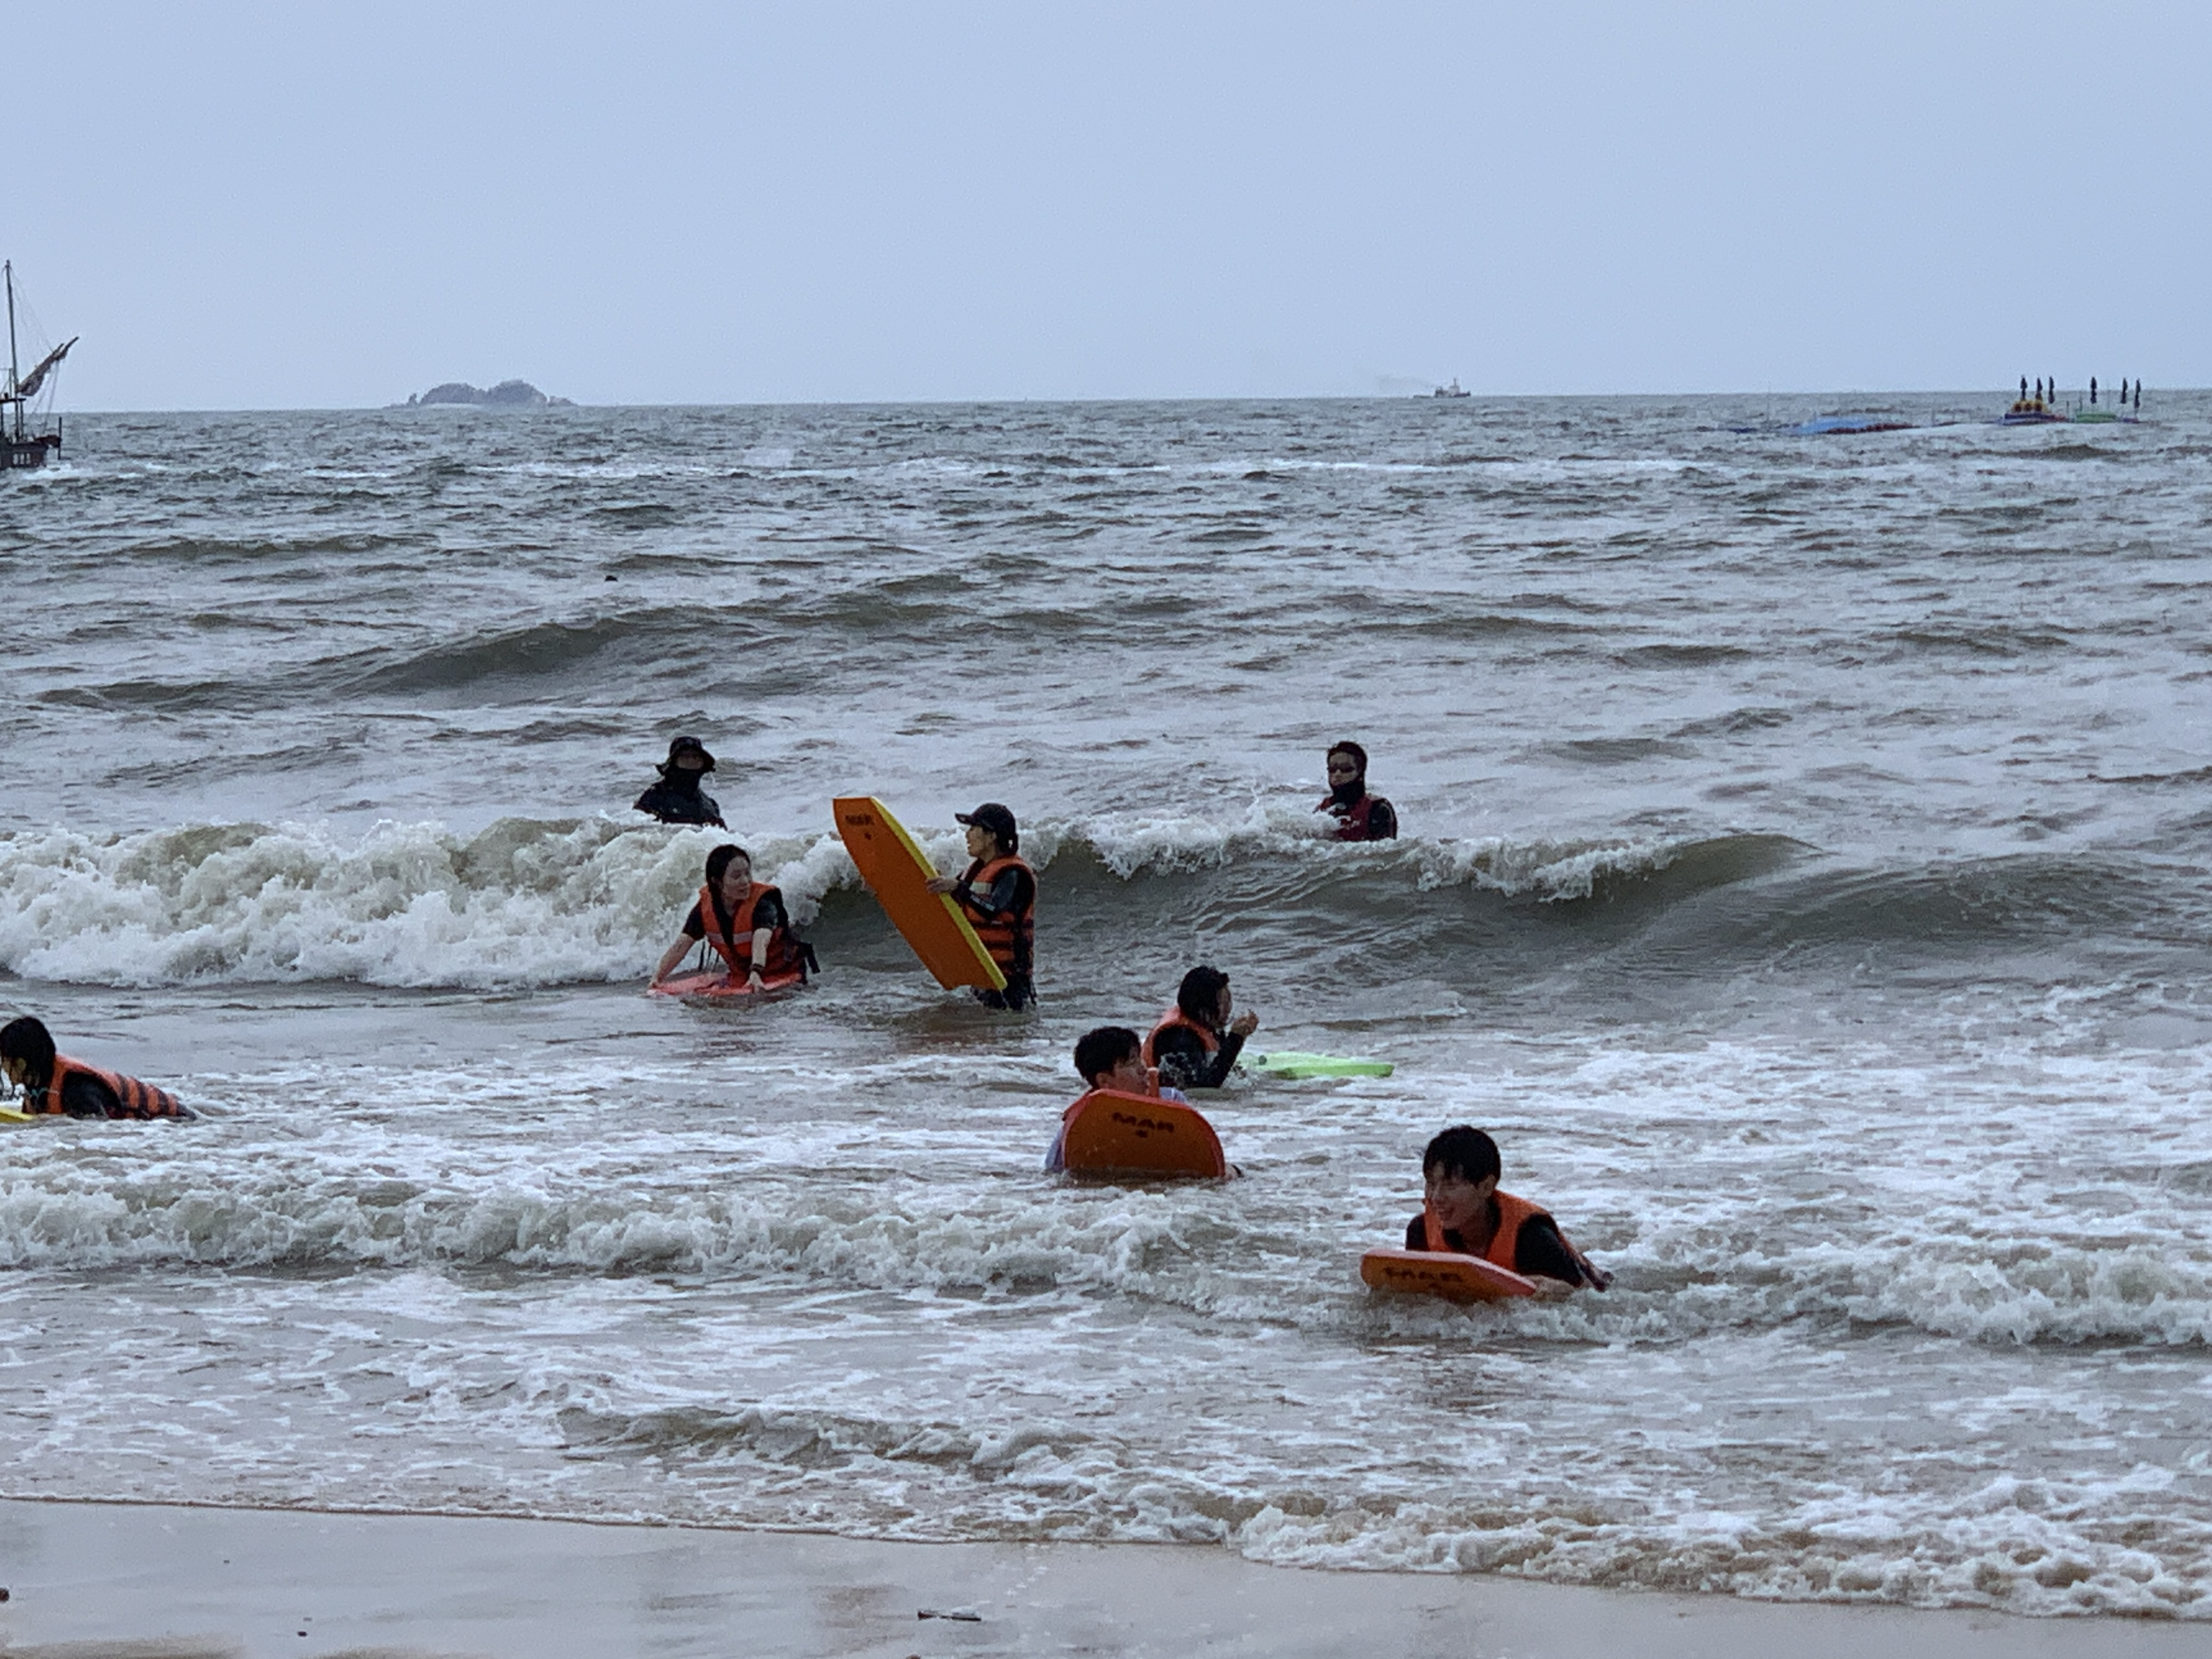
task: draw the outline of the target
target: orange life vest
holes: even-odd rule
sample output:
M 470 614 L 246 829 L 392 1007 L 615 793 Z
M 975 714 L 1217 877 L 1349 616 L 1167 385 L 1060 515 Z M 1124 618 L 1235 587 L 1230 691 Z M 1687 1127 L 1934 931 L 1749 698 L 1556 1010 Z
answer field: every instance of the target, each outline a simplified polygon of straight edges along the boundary
M 1221 1045 L 1220 1036 L 1210 1027 L 1188 1017 L 1178 1006 L 1169 1010 L 1146 1036 L 1142 1046 L 1143 1063 L 1149 1067 L 1157 1067 L 1159 1063 L 1157 1049 L 1158 1040 L 1164 1033 L 1175 1029 L 1187 1030 L 1195 1034 L 1209 1057 L 1218 1053 Z
M 1480 1259 L 1510 1271 L 1516 1271 L 1517 1243 L 1522 1227 L 1530 1218 L 1549 1218 L 1549 1212 L 1534 1203 L 1497 1190 L 1492 1195 L 1498 1210 L 1498 1224 L 1487 1248 L 1480 1253 Z M 1433 1252 L 1469 1254 L 1464 1251 L 1455 1252 L 1446 1240 L 1446 1231 L 1431 1205 L 1425 1204 L 1424 1215 L 1427 1248 Z M 1569 1244 L 1570 1255 L 1576 1254 Z
M 1029 974 L 1033 963 L 1034 922 L 1034 871 L 1030 871 L 1032 884 L 1032 902 L 1023 910 L 1006 916 L 985 911 L 971 898 L 966 898 L 963 907 L 980 942 L 1003 972 Z M 963 878 L 963 885 L 971 890 L 979 886 L 988 889 L 1002 872 L 1012 867 L 1030 872 L 1030 866 L 1017 855 L 1007 854 L 988 860 L 978 860 Z
M 72 1077 L 82 1076 L 96 1079 L 112 1091 L 124 1109 L 123 1116 L 137 1119 L 185 1116 L 186 1112 L 176 1097 L 165 1091 L 131 1078 L 57 1054 L 48 1082 L 43 1090 L 27 1094 L 27 1111 L 40 1115 L 64 1115 L 64 1088 Z
M 702 886 L 699 893 L 699 911 L 706 940 L 727 963 L 732 977 L 742 980 L 750 972 L 754 914 L 763 896 L 773 890 L 769 884 L 751 881 L 745 897 L 732 917 L 727 933 L 721 931 L 719 914 L 711 886 Z M 783 927 L 772 930 L 766 961 L 759 965 L 763 975 L 798 971 L 801 965 Z

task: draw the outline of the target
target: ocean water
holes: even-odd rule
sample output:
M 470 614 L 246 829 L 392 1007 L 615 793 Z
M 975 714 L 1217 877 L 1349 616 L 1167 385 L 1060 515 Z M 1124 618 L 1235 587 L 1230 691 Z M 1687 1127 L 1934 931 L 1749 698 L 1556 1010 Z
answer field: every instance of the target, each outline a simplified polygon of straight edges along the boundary
M 42 1125 L 0 1135 L 0 1358 L 7 1493 L 653 1519 L 929 1538 L 1178 1540 L 1287 1565 L 1511 1573 L 1577 1583 L 2073 1613 L 2212 1617 L 2212 398 L 2152 398 L 2140 426 L 1999 430 L 1996 395 L 1895 400 L 1932 429 L 1810 441 L 1740 429 L 1820 410 L 1721 398 L 80 416 L 61 468 L 0 483 L 0 564 L 13 594 L 0 841 L 0 1004 L 42 1015 L 73 1052 L 172 1085 L 206 1114 L 191 1126 Z M 1194 1188 L 1072 1185 L 1040 1172 L 1084 1029 L 1148 1021 L 1196 960 L 1226 968 L 1267 1045 L 1389 1057 L 1393 1079 L 1334 1084 L 1239 1079 L 1206 1105 L 1244 1179 Z M 830 832 L 830 796 L 880 793 L 950 866 L 956 808 L 1009 801 L 1042 873 L 1040 1012 L 994 1016 L 933 987 L 885 925 Z M 1498 1134 L 1511 1188 L 1545 1201 L 1618 1283 L 1558 1307 L 1467 1309 L 1370 1296 L 1355 1263 L 1418 1209 L 1421 1145 L 1459 1120 Z M 729 821 L 807 925 L 829 970 L 808 993 L 759 1007 L 698 1009 L 639 994 L 719 835 L 647 825 L 626 809 L 678 730 L 707 739 Z M 1329 741 L 1360 738 L 1407 832 L 1390 846 L 1330 844 L 1311 811 Z

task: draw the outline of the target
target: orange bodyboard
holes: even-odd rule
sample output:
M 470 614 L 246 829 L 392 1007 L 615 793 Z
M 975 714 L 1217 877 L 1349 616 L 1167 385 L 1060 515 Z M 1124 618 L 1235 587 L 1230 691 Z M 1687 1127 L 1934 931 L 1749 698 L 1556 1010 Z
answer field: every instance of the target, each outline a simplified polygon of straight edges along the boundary
M 874 797 L 837 798 L 832 802 L 837 829 L 863 879 L 895 927 L 941 986 L 1003 990 L 1006 980 L 951 896 L 928 892 L 926 884 L 939 873 L 890 811 Z
M 1371 1288 L 1407 1293 L 1433 1295 L 1455 1301 L 1486 1301 L 1533 1296 L 1535 1285 L 1527 1278 L 1480 1259 L 1460 1254 L 1376 1248 L 1366 1252 L 1361 1260 L 1361 1278 Z
M 1091 1091 L 1069 1109 L 1063 1123 L 1061 1152 L 1065 1170 L 1074 1174 L 1224 1178 L 1231 1172 L 1215 1132 L 1202 1115 L 1186 1104 L 1114 1091 Z

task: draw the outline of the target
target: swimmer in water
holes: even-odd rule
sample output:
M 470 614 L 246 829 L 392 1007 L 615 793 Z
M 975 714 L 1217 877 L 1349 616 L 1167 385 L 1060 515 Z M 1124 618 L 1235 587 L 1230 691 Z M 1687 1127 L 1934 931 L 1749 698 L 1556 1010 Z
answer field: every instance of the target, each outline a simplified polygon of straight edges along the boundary
M 1234 1068 L 1248 1036 L 1258 1027 L 1257 1017 L 1250 1012 L 1232 1018 L 1233 1004 L 1227 975 L 1211 966 L 1201 965 L 1188 970 L 1179 985 L 1176 1007 L 1164 1016 L 1144 1041 L 1142 1057 L 1145 1066 L 1157 1067 L 1165 1079 L 1182 1088 L 1220 1088 Z
M 692 947 L 704 939 L 727 964 L 731 980 L 757 990 L 763 988 L 764 975 L 805 973 L 817 964 L 811 947 L 793 935 L 784 901 L 778 888 L 751 880 L 752 861 L 747 850 L 729 843 L 712 849 L 704 863 L 705 882 L 678 934 L 656 966 L 649 984 L 657 986 L 665 981 Z
M 24 1015 L 0 1028 L 0 1071 L 25 1094 L 24 1111 L 33 1115 L 64 1115 L 78 1118 L 143 1119 L 188 1119 L 197 1115 L 166 1090 L 58 1054 L 49 1030 L 38 1018 Z
M 1602 1291 L 1612 1280 L 1569 1242 L 1547 1210 L 1498 1189 L 1502 1164 L 1496 1142 L 1485 1132 L 1463 1124 L 1445 1129 L 1428 1144 L 1423 1158 L 1425 1197 L 1424 1209 L 1406 1225 L 1405 1249 L 1453 1253 L 1479 1258 L 1534 1280 L 1540 1295 L 1557 1297 L 1584 1285 Z
M 1086 1094 L 1067 1109 L 1043 1167 L 1048 1173 L 1064 1169 L 1065 1122 L 1090 1092 L 1105 1090 L 1188 1104 L 1187 1097 L 1176 1088 L 1159 1086 L 1158 1072 L 1146 1065 L 1142 1057 L 1140 1041 L 1133 1029 L 1103 1026 L 1087 1033 L 1077 1042 L 1073 1054 L 1074 1067 L 1086 1085 Z
M 1314 810 L 1330 813 L 1337 821 L 1335 839 L 1349 842 L 1392 840 L 1398 836 L 1398 826 L 1394 810 L 1388 799 L 1368 793 L 1366 781 L 1368 757 L 1365 750 L 1355 741 L 1345 740 L 1334 744 L 1325 758 L 1330 793 Z
M 696 737 L 679 734 L 671 744 L 667 760 L 657 768 L 661 776 L 635 801 L 633 810 L 646 812 L 663 823 L 726 828 L 717 803 L 702 787 L 704 776 L 715 769 L 715 760 Z

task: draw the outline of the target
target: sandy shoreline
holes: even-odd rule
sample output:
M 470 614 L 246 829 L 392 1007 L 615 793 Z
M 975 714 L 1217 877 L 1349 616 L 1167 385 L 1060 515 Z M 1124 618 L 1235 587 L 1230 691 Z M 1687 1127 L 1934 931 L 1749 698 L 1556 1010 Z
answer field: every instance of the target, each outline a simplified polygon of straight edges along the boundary
M 1224 1655 L 1574 1656 L 1856 1659 L 1867 1652 L 1959 1659 L 2059 1654 L 2134 1659 L 2203 1651 L 2203 1626 L 1796 1604 L 1573 1589 L 1481 1577 L 1303 1571 L 1261 1566 L 1196 1547 L 889 1543 L 824 1536 L 484 1519 L 0 1501 L 0 1564 L 11 1599 L 0 1608 L 0 1644 L 10 1656 L 444 1656 L 778 1655 L 901 1659 L 901 1656 Z M 974 1620 L 918 1617 L 921 1610 L 980 1614 Z

